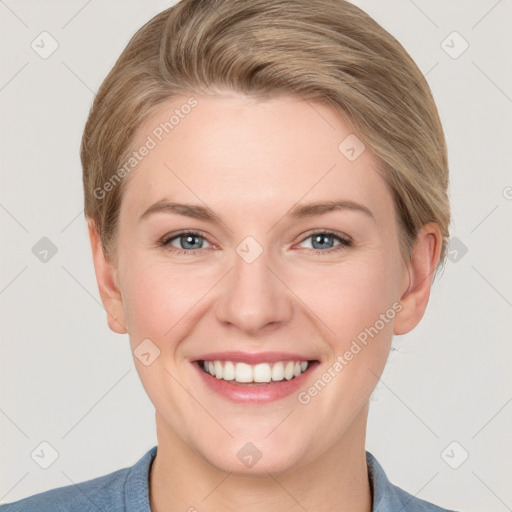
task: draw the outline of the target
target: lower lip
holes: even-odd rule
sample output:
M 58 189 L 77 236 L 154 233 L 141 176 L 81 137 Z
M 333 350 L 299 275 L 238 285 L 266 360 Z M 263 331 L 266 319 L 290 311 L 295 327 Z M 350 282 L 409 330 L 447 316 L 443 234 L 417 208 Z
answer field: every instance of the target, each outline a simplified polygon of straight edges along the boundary
M 279 400 L 297 392 L 303 386 L 318 362 L 310 362 L 307 370 L 299 376 L 289 380 L 276 381 L 268 383 L 241 384 L 234 381 L 226 381 L 222 379 L 218 379 L 203 371 L 196 362 L 193 365 L 199 373 L 204 382 L 210 389 L 224 398 L 237 403 L 267 403 Z

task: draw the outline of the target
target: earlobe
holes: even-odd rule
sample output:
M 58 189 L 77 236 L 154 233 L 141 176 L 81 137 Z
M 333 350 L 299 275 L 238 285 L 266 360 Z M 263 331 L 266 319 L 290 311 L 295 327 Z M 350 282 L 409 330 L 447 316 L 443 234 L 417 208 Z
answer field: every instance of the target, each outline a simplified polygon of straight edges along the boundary
M 127 333 L 122 300 L 122 296 L 117 283 L 115 264 L 105 256 L 96 224 L 92 219 L 88 219 L 88 227 L 96 278 L 102 302 L 107 315 L 107 321 L 110 329 L 115 332 L 121 334 Z
M 410 261 L 407 262 L 408 284 L 404 288 L 400 301 L 402 309 L 395 318 L 394 334 L 401 335 L 411 331 L 419 323 L 425 312 L 429 299 L 432 282 L 436 267 L 439 262 L 442 245 L 442 235 L 439 226 L 435 223 L 428 223 L 420 229 L 413 247 Z

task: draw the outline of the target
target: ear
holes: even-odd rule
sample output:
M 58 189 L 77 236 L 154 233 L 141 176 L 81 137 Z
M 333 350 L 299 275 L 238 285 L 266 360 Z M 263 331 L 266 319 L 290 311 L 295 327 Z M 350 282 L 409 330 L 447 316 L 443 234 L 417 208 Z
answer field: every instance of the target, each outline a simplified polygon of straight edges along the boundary
M 410 260 L 406 263 L 408 278 L 405 283 L 400 302 L 403 308 L 395 317 L 394 334 L 401 335 L 410 331 L 419 323 L 425 312 L 429 299 L 432 282 L 436 267 L 439 262 L 443 242 L 441 231 L 437 223 L 432 222 L 425 225 L 420 229 L 413 247 Z
M 107 321 L 110 329 L 115 332 L 121 334 L 127 333 L 126 327 L 121 293 L 117 281 L 117 270 L 113 261 L 105 256 L 96 224 L 93 220 L 88 219 L 88 228 L 91 245 L 96 278 L 102 303 L 107 314 Z

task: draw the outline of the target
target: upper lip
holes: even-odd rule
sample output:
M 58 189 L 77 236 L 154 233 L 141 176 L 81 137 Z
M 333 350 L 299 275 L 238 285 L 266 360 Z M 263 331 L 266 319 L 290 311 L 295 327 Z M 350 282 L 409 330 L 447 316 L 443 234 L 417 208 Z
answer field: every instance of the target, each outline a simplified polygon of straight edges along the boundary
M 194 358 L 194 361 L 216 361 L 214 360 L 224 361 L 241 362 L 252 365 L 260 363 L 284 361 L 311 361 L 315 358 L 310 358 L 299 354 L 286 352 L 268 352 L 250 353 L 238 351 L 233 351 L 229 352 L 220 352 L 208 353 Z

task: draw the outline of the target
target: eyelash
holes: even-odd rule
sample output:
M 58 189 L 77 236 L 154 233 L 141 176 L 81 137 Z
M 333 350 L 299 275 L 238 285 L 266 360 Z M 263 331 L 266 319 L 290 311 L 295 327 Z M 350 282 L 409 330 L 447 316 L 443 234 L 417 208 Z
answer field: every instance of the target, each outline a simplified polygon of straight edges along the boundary
M 354 244 L 351 239 L 336 232 L 325 230 L 319 230 L 310 233 L 302 239 L 299 243 L 302 243 L 309 238 L 319 235 L 326 235 L 337 239 L 340 243 L 336 246 L 325 250 L 313 249 L 305 249 L 315 256 L 320 256 L 324 254 L 329 254 L 350 247 Z M 160 241 L 160 245 L 167 250 L 179 255 L 194 255 L 195 253 L 204 249 L 183 250 L 169 245 L 170 242 L 184 235 L 191 235 L 198 236 L 208 241 L 204 234 L 198 231 L 192 230 L 186 230 L 172 235 L 171 237 L 165 237 Z

